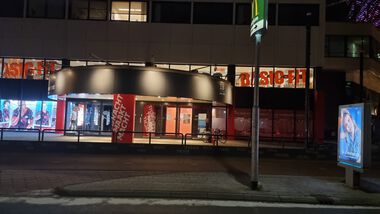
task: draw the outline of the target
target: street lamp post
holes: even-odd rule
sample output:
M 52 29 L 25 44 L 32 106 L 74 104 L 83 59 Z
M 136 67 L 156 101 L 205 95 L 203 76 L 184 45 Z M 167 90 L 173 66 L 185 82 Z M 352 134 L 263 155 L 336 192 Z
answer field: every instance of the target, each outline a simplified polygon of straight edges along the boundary
M 251 189 L 258 189 L 259 162 L 259 75 L 260 65 L 259 61 L 261 40 L 262 36 L 260 32 L 255 35 L 255 50 L 256 62 L 254 78 L 254 94 L 252 110 L 251 143 L 251 156 L 252 154 L 251 163 Z

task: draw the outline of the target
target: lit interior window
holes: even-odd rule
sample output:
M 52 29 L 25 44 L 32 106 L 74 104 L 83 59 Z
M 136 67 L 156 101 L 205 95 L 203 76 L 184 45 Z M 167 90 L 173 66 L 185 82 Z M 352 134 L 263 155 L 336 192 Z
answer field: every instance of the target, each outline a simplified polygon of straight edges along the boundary
M 147 3 L 145 2 L 137 2 L 113 1 L 112 4 L 112 10 L 111 19 L 114 20 L 128 21 L 139 22 L 146 22 L 147 20 Z

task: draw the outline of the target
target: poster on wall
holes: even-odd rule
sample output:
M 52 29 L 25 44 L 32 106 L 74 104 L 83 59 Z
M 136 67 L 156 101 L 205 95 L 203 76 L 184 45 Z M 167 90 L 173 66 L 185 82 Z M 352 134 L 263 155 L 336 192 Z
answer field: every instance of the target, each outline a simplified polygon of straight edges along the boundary
M 143 132 L 156 132 L 156 112 L 154 106 L 151 104 L 145 104 L 143 108 Z
M 369 147 L 371 143 L 370 138 L 370 118 L 369 107 L 363 103 L 358 104 L 344 105 L 339 107 L 338 130 L 338 163 L 351 167 L 358 168 L 362 168 L 369 164 L 370 151 Z
M 0 100 L 0 128 L 17 128 L 21 129 L 42 128 L 55 128 L 55 116 L 56 102 L 50 101 L 30 101 L 8 100 Z

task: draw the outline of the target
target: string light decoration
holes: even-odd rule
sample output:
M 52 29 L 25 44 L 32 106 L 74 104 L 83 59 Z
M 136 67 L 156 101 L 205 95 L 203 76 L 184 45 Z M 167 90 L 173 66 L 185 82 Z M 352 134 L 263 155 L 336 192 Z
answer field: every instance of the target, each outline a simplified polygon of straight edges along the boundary
M 350 7 L 349 14 L 348 13 L 349 19 L 350 19 L 356 22 L 365 22 L 374 24 L 375 26 L 379 28 L 380 26 L 380 0 L 346 0 L 346 2 L 349 6 Z

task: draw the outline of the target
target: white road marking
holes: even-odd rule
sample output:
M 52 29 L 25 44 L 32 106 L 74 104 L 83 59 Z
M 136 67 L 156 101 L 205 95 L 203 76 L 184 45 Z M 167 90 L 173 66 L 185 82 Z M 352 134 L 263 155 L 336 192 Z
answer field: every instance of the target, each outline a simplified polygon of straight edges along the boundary
M 324 209 L 357 209 L 376 210 L 380 210 L 380 207 L 360 206 L 351 206 L 329 205 L 308 204 L 286 203 L 275 203 L 259 202 L 239 201 L 217 200 L 196 200 L 190 199 L 186 200 L 176 199 L 167 199 L 145 198 L 88 198 L 80 197 L 76 198 L 70 197 L 0 197 L 0 203 L 22 203 L 34 205 L 50 205 L 73 206 L 79 206 L 100 204 L 119 205 L 131 205 L 170 206 L 185 206 L 206 207 L 204 206 L 213 207 L 246 207 L 248 208 L 257 207 L 295 208 L 301 208 Z

